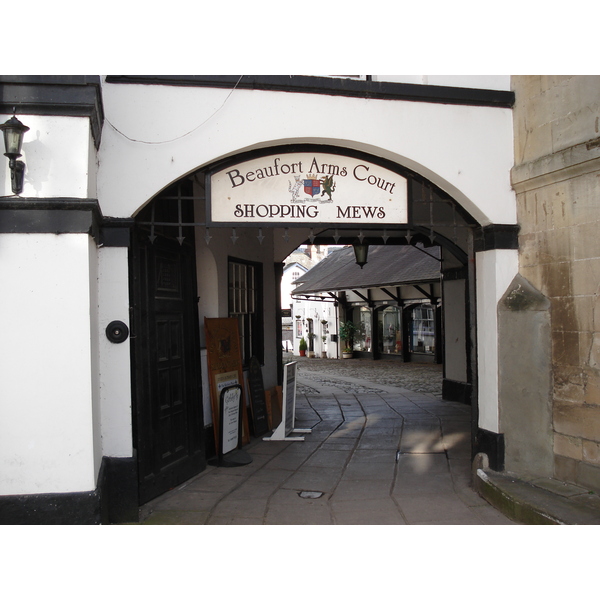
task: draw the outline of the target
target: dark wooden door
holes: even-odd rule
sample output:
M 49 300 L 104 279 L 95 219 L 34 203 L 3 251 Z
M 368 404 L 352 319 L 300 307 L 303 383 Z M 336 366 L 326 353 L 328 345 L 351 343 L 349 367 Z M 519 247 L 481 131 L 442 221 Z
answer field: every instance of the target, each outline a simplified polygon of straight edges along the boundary
M 143 226 L 135 229 L 132 252 L 134 311 L 134 328 L 132 339 L 134 358 L 135 414 L 135 437 L 137 447 L 140 505 L 178 485 L 205 468 L 202 409 L 201 379 L 195 262 L 193 239 L 182 242 L 173 237 L 159 235 L 154 239 Z

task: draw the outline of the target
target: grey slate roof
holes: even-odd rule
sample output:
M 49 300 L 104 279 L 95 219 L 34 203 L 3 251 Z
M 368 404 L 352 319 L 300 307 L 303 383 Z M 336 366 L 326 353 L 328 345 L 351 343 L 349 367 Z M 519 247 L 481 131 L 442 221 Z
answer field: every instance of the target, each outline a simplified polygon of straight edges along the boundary
M 354 251 L 352 247 L 343 248 L 334 252 L 296 280 L 297 286 L 292 295 L 313 294 L 319 292 L 366 288 L 374 288 L 440 281 L 440 263 L 436 258 L 440 259 L 440 248 L 436 246 L 420 250 L 411 245 L 401 246 L 380 246 L 369 246 L 368 261 L 362 270 L 355 262 Z

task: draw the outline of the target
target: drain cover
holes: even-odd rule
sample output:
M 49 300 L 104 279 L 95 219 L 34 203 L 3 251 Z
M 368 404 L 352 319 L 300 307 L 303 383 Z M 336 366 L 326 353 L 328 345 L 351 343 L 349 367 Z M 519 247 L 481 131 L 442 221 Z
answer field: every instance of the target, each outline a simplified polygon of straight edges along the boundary
M 313 499 L 320 498 L 323 494 L 323 492 L 317 491 L 303 491 L 298 493 L 301 498 L 309 499 Z

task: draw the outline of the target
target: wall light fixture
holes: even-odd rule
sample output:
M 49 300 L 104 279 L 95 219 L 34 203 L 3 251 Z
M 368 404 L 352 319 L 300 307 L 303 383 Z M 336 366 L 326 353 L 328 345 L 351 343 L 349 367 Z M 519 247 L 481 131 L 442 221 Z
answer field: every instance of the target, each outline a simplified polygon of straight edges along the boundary
M 13 115 L 13 117 L 0 126 L 4 136 L 5 154 L 9 159 L 9 167 L 11 171 L 11 178 L 12 192 L 17 195 L 22 192 L 24 179 L 25 163 L 21 161 L 17 160 L 21 155 L 21 151 L 24 134 L 30 129 L 22 123 Z

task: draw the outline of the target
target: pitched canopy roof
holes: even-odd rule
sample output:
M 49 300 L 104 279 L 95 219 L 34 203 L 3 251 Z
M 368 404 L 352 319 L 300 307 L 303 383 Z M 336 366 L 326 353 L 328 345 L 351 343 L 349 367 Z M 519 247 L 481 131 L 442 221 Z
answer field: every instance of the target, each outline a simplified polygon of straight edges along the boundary
M 368 263 L 361 269 L 355 262 L 354 250 L 351 246 L 340 249 L 332 253 L 296 280 L 297 286 L 293 292 L 293 296 L 323 292 L 362 288 L 374 288 L 440 281 L 440 248 L 436 246 L 425 249 L 409 245 L 403 246 L 369 246 Z

